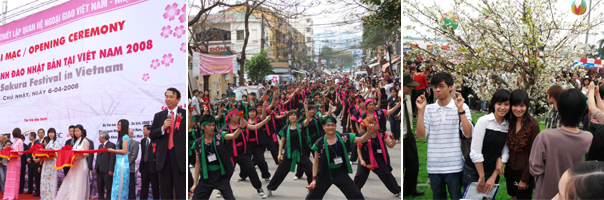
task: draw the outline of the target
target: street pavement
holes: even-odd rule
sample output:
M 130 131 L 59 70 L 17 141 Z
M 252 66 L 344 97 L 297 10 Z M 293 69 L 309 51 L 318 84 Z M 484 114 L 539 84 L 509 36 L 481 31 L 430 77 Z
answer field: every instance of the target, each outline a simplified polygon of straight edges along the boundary
M 308 186 L 305 175 L 303 179 L 293 180 L 295 173 L 290 172 L 277 190 L 272 192 L 273 196 L 268 198 L 273 200 L 282 199 L 304 199 L 309 191 L 304 187 Z M 366 199 L 401 199 L 396 197 L 388 190 L 375 173 L 371 172 L 367 181 L 361 191 Z M 240 167 L 236 166 L 235 171 L 231 179 L 231 186 L 236 199 L 262 199 L 250 183 L 249 178 L 246 181 L 238 182 Z M 399 186 L 402 186 L 401 177 L 402 172 L 401 165 L 401 148 L 402 144 L 398 143 L 394 148 L 388 149 L 393 169 L 392 173 L 398 181 Z M 345 191 L 341 191 L 333 184 L 323 198 L 326 199 L 346 199 L 343 193 Z M 272 177 L 277 168 L 269 151 L 265 151 L 265 157 Z M 352 165 L 353 173 L 348 175 L 353 179 L 356 173 L 358 161 Z M 260 177 L 262 181 L 262 188 L 266 193 L 268 183 Z M 209 199 L 217 199 L 216 196 L 219 190 L 214 191 Z M 390 125 L 388 121 L 387 128 L 387 133 L 390 133 Z M 341 132 L 341 126 L 338 124 L 337 130 Z M 262 175 L 256 167 L 258 175 Z M 311 161 L 314 159 L 311 157 Z

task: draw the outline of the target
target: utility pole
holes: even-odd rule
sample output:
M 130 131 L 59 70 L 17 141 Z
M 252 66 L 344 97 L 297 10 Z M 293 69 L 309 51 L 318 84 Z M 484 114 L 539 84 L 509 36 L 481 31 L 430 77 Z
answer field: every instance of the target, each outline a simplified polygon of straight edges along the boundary
M 592 2 L 592 0 L 590 0 L 589 10 L 588 17 L 588 25 L 590 22 L 590 18 L 591 12 L 592 6 L 591 8 Z M 588 38 L 589 30 L 588 28 L 586 35 L 585 43 L 587 44 L 588 42 Z
M 265 39 L 265 35 L 264 31 L 265 31 L 264 15 L 262 13 L 261 18 L 261 47 L 262 51 L 264 49 Z

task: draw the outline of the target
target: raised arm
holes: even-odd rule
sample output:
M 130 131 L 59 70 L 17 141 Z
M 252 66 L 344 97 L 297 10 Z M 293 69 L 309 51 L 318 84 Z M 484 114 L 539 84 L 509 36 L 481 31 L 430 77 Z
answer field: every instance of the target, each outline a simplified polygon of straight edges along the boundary
M 379 109 L 381 106 L 381 92 L 378 92 L 380 91 L 376 89 L 376 94 L 378 97 L 377 103 L 376 105 L 376 109 Z
M 224 110 L 224 105 L 222 104 L 220 104 L 220 107 L 219 107 L 217 116 L 215 118 L 216 121 L 220 120 L 221 116 L 222 118 L 222 113 Z
M 247 129 L 252 130 L 257 130 L 259 129 L 267 123 L 271 118 L 270 114 L 269 116 L 265 117 L 267 118 L 265 119 L 261 122 L 257 124 L 253 125 L 251 125 L 247 124 Z M 242 127 L 244 127 L 243 125 Z
M 355 137 L 354 143 L 362 143 L 366 142 L 371 134 L 368 130 L 362 137 Z M 376 124 L 369 124 L 367 128 L 370 130 L 377 130 Z
M 224 139 L 227 140 L 231 140 L 237 138 L 241 132 L 244 127 L 247 126 L 247 121 L 240 118 L 240 125 L 237 127 L 236 128 L 235 132 L 227 134 L 225 134 Z
M 397 111 L 398 108 L 400 108 L 401 104 L 400 100 L 395 107 L 391 108 L 390 109 L 390 105 L 388 106 L 389 108 L 386 113 L 386 116 L 389 116 L 393 114 Z
M 305 115 L 306 115 L 303 125 L 303 127 L 307 127 L 310 122 L 312 119 L 311 115 L 308 108 L 308 101 L 305 99 L 303 103 L 305 111 Z
M 329 108 L 327 113 L 324 114 L 326 115 L 322 115 L 322 117 L 326 117 L 329 116 L 333 114 L 337 108 L 335 106 L 334 107 L 332 103 L 329 103 Z

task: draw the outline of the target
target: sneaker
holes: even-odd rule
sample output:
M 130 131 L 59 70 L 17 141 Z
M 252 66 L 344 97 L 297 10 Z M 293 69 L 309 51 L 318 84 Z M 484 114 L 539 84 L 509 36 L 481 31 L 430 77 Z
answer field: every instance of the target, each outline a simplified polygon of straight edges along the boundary
M 240 178 L 236 181 L 239 182 L 246 181 L 246 178 Z
M 262 188 L 258 188 L 260 189 L 257 189 L 257 191 L 259 195 L 259 196 L 263 196 L 265 194 Z
M 395 193 L 395 197 L 400 198 L 401 197 L 401 193 L 397 193 L 396 195 Z
M 265 181 L 265 182 L 269 183 L 271 179 L 270 178 L 266 178 Z
M 293 180 L 298 180 L 299 178 L 300 177 L 294 176 Z
M 218 198 L 222 198 L 221 192 L 218 192 L 217 196 L 215 197 Z
M 266 199 L 271 196 L 272 196 L 272 194 L 271 190 L 267 189 L 267 190 L 263 196 L 262 195 L 262 199 Z

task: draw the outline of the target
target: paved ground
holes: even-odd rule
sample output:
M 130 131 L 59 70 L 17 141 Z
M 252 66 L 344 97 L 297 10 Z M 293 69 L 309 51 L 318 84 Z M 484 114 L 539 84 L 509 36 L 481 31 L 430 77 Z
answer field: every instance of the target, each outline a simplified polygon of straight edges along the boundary
M 278 199 L 304 199 L 308 193 L 305 187 L 307 186 L 306 177 L 302 179 L 293 181 L 294 173 L 290 172 L 284 181 L 269 199 L 277 200 Z M 365 185 L 361 191 L 366 199 L 401 199 L 395 197 L 394 194 L 390 193 L 378 177 L 372 171 Z M 231 184 L 234 194 L 237 199 L 261 199 L 261 198 L 253 187 L 248 179 L 242 182 L 237 182 L 239 171 L 239 167 L 236 167 L 232 178 L 231 179 Z M 399 182 L 399 185 L 402 185 L 401 178 L 401 154 L 402 152 L 400 143 L 390 150 L 388 148 L 393 169 L 392 173 Z M 345 199 L 343 192 L 338 189 L 334 184 L 331 187 L 324 197 L 324 199 Z M 265 155 L 272 176 L 277 167 L 273 161 L 270 152 L 266 151 Z M 353 174 L 349 174 L 352 180 L 356 173 L 357 163 L 354 163 L 352 168 L 353 170 Z M 267 182 L 262 181 L 262 188 L 266 191 Z M 211 199 L 216 199 L 217 189 L 212 194 Z M 390 124 L 388 123 L 388 128 L 387 132 L 390 132 Z M 339 124 L 338 126 L 338 131 L 341 131 Z M 257 171 L 260 177 L 260 172 L 258 169 Z

